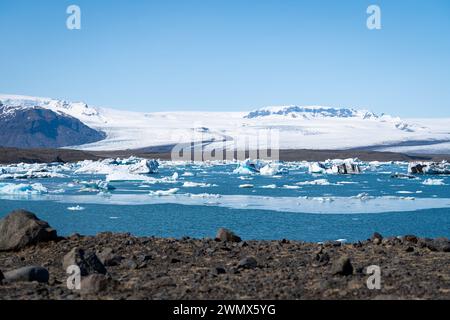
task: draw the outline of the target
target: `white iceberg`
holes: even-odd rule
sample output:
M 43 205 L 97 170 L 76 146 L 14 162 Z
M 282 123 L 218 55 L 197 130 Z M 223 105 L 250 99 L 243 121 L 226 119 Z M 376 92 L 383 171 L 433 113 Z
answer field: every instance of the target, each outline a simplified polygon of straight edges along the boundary
M 192 182 L 186 181 L 188 182 L 184 182 L 183 187 L 189 188 L 190 187 L 214 187 L 218 185 L 213 184 L 204 183 L 198 182 Z
M 41 184 L 40 183 L 28 184 L 20 184 L 4 183 L 0 183 L 0 194 L 13 195 L 22 195 L 39 194 L 43 194 L 48 193 L 48 189 Z
M 423 185 L 434 186 L 441 186 L 445 185 L 445 184 L 443 179 L 433 179 L 429 178 L 431 179 L 427 179 L 422 182 Z
M 85 208 L 78 205 L 77 206 L 69 207 L 68 206 L 67 210 L 72 211 L 81 211 L 85 210 Z
M 243 184 L 239 185 L 239 188 L 252 188 L 255 186 L 252 184 Z
M 326 179 L 318 179 L 316 180 L 310 181 L 306 181 L 295 183 L 298 185 L 321 185 L 323 186 L 332 184 Z
M 154 196 L 167 196 L 172 195 L 179 191 L 179 189 L 177 188 L 171 188 L 173 189 L 165 190 L 150 191 L 149 195 Z

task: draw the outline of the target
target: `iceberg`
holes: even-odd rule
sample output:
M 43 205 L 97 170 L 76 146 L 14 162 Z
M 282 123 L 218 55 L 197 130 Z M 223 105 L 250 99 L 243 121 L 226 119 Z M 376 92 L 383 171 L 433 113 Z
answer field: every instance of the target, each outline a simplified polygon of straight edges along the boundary
M 84 188 L 80 190 L 83 191 L 95 191 L 93 192 L 102 191 L 110 191 L 115 189 L 115 187 L 110 184 L 106 181 L 98 180 L 92 180 L 90 181 L 75 181 L 76 185 L 77 184 L 83 185 Z
M 143 159 L 138 162 L 130 166 L 128 171 L 131 173 L 142 174 L 153 174 L 158 172 L 159 163 L 155 160 L 151 160 Z
M 343 160 L 337 159 L 335 160 L 329 160 L 323 163 L 321 162 L 313 162 L 309 164 L 309 173 L 314 174 L 357 174 L 361 173 L 361 167 L 357 164 L 355 159 L 349 159 Z
M 150 191 L 149 195 L 154 196 L 167 196 L 172 195 L 179 191 L 179 189 L 177 188 L 171 188 L 173 189 L 165 190 Z
M 77 174 L 103 174 L 107 175 L 119 171 L 126 172 L 132 174 L 150 174 L 158 172 L 159 164 L 157 160 L 149 160 L 141 158 L 133 157 L 125 159 L 106 159 L 98 161 L 86 160 L 77 163 L 78 169 L 74 171 Z
M 295 183 L 298 185 L 330 185 L 330 182 L 328 180 L 324 179 L 318 179 L 316 180 L 310 181 L 306 181 Z
M 214 187 L 218 185 L 205 183 L 191 182 L 184 182 L 183 187 Z
M 246 160 L 240 163 L 239 164 L 237 168 L 233 171 L 233 173 L 238 174 L 251 174 L 260 173 L 261 168 L 264 166 L 259 160 L 246 159 Z
M 445 184 L 443 179 L 427 179 L 422 182 L 423 185 L 434 186 L 444 186 Z
M 0 194 L 13 195 L 22 195 L 39 194 L 43 194 L 48 193 L 48 189 L 41 184 L 40 183 L 30 184 L 20 184 L 4 183 L 0 183 Z
M 67 210 L 72 211 L 81 211 L 85 210 L 85 208 L 78 205 L 73 207 L 68 207 Z
M 433 175 L 446 174 L 450 174 L 450 165 L 447 161 L 443 161 L 439 163 L 435 162 L 413 162 L 409 163 L 408 168 L 408 173 L 411 174 L 428 174 Z
M 287 174 L 288 172 L 286 168 L 280 169 L 280 164 L 267 164 L 260 169 L 260 174 L 266 176 L 273 176 L 281 174 Z
M 323 174 L 330 173 L 330 172 L 329 168 L 326 168 L 324 164 L 319 162 L 313 162 L 309 164 L 309 168 L 308 169 L 310 174 Z
M 252 188 L 255 186 L 252 184 L 243 184 L 239 185 L 239 188 Z
M 106 181 L 109 182 L 115 182 L 126 181 L 135 182 L 150 181 L 154 180 L 149 177 L 143 175 L 135 174 L 130 173 L 121 171 L 116 171 L 118 172 L 113 172 L 107 175 L 106 177 Z

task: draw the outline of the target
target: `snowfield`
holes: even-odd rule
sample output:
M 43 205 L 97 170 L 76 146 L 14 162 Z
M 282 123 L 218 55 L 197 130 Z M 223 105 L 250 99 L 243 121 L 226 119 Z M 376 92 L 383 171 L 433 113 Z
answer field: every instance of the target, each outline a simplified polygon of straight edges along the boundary
M 81 102 L 74 103 L 46 98 L 41 98 L 0 94 L 0 100 L 3 105 L 3 115 L 11 108 L 28 108 L 36 106 L 50 109 L 55 112 L 68 114 L 78 119 L 88 126 L 106 133 L 106 139 L 95 143 L 69 147 L 84 150 L 116 150 L 150 148 L 156 151 L 170 150 L 172 145 L 192 142 L 201 144 L 209 148 L 244 149 L 263 148 L 268 147 L 284 149 L 351 149 L 356 148 L 385 151 L 416 153 L 450 153 L 450 119 L 402 119 L 386 115 L 377 115 L 369 111 L 346 108 L 336 108 L 317 106 L 291 106 L 269 107 L 247 112 L 165 112 L 143 113 L 89 106 Z

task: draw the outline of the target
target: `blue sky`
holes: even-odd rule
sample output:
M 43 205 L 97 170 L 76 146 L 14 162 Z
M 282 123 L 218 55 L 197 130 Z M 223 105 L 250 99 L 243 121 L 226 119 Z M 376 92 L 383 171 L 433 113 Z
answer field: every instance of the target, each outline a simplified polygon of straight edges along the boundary
M 450 0 L 419 1 L 415 0 L 378 1 L 354 0 L 350 1 L 318 0 L 164 0 L 159 1 L 47 0 L 0 0 L 0 92 L 60 98 L 75 101 L 81 100 L 93 105 L 140 111 L 193 110 L 247 110 L 270 105 L 299 104 L 359 107 L 406 117 L 423 116 L 450 116 Z M 66 28 L 66 7 L 72 4 L 80 6 L 82 13 L 82 30 L 72 32 Z M 371 4 L 378 4 L 382 11 L 382 30 L 366 29 L 366 9 Z

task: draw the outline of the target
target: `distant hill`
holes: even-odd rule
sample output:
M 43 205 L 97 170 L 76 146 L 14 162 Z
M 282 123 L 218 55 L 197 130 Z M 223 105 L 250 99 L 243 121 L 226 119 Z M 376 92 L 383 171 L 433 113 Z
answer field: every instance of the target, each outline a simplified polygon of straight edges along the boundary
M 105 133 L 90 128 L 74 117 L 61 113 L 57 113 L 51 110 L 38 107 L 18 107 L 5 106 L 0 104 L 0 146 L 6 147 L 29 148 L 55 148 L 78 145 L 100 141 L 106 137 Z

